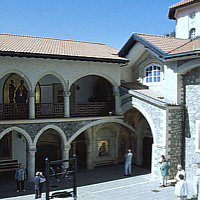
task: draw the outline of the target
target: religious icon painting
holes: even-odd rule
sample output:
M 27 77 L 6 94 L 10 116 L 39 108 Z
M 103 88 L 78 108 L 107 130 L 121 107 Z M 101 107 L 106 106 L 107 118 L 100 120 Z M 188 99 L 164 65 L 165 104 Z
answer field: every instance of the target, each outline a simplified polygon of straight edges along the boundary
M 99 140 L 98 143 L 98 156 L 101 156 L 99 157 L 104 156 L 109 156 L 109 140 Z

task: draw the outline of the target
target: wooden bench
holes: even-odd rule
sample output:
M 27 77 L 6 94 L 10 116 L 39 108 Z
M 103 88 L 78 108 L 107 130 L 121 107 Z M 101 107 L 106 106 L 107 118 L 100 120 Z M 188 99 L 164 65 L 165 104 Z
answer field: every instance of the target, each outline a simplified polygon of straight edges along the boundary
M 18 164 L 19 166 L 18 161 L 19 160 L 14 160 L 10 159 L 12 160 L 0 160 L 0 172 L 11 171 L 17 170 L 15 169 L 18 168 Z

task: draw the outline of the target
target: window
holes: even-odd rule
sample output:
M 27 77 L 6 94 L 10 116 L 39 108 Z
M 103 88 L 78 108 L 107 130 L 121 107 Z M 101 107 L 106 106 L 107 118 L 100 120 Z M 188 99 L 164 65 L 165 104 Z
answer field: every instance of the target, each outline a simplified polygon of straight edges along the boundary
M 193 12 L 190 14 L 190 18 L 193 19 L 195 18 L 195 12 Z
M 194 39 L 196 36 L 196 29 L 194 28 L 193 27 L 190 31 L 190 39 Z
M 146 83 L 159 82 L 161 81 L 161 67 L 156 65 L 151 65 L 147 67 L 145 71 Z

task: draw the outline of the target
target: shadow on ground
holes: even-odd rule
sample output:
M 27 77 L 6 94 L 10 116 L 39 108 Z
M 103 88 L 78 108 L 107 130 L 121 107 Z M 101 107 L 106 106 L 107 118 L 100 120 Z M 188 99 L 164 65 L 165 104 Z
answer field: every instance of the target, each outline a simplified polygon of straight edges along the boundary
M 113 166 L 109 166 L 99 167 L 92 170 L 80 169 L 78 169 L 77 180 L 77 186 L 82 186 L 99 183 L 109 181 L 121 179 L 127 177 L 124 177 L 123 169 L 124 165 L 111 165 Z M 3 198 L 32 194 L 34 193 L 34 183 L 33 183 L 26 181 L 25 183 L 25 187 L 26 191 L 17 193 L 16 190 L 16 182 L 14 179 L 14 172 L 3 172 L 5 173 L 0 173 L 0 199 Z M 72 188 L 73 184 L 72 180 L 66 178 L 66 179 L 59 181 L 55 180 L 51 180 L 50 185 L 50 190 L 53 191 L 64 189 Z M 151 173 L 150 172 L 150 171 L 146 169 L 136 166 L 132 166 L 132 176 L 134 176 Z M 43 191 L 44 193 L 46 189 L 46 185 L 44 182 Z

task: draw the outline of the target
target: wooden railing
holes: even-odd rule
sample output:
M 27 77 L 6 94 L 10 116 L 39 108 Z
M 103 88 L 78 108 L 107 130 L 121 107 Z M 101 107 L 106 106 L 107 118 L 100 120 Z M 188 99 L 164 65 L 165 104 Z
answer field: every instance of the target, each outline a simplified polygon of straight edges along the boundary
M 64 115 L 64 104 L 62 103 L 36 103 L 35 108 L 35 117 L 38 118 L 46 118 L 63 117 Z
M 70 108 L 70 116 L 74 117 L 89 116 L 108 116 L 110 111 L 111 113 L 114 109 L 114 103 L 106 102 L 90 102 L 86 103 L 71 103 Z M 27 103 L 22 103 L 20 104 L 0 104 L 0 119 L 28 119 L 29 117 L 29 104 Z M 62 103 L 36 103 L 35 106 L 35 117 L 38 118 L 47 118 L 64 117 L 64 104 Z
M 5 104 L 0 104 L 0 119 L 27 119 L 29 115 L 29 104 L 25 103 L 12 104 L 10 103 L 3 103 Z
M 71 103 L 70 110 L 70 116 L 107 116 L 109 113 L 110 112 L 114 110 L 114 103 L 106 102 L 91 102 L 87 103 Z

